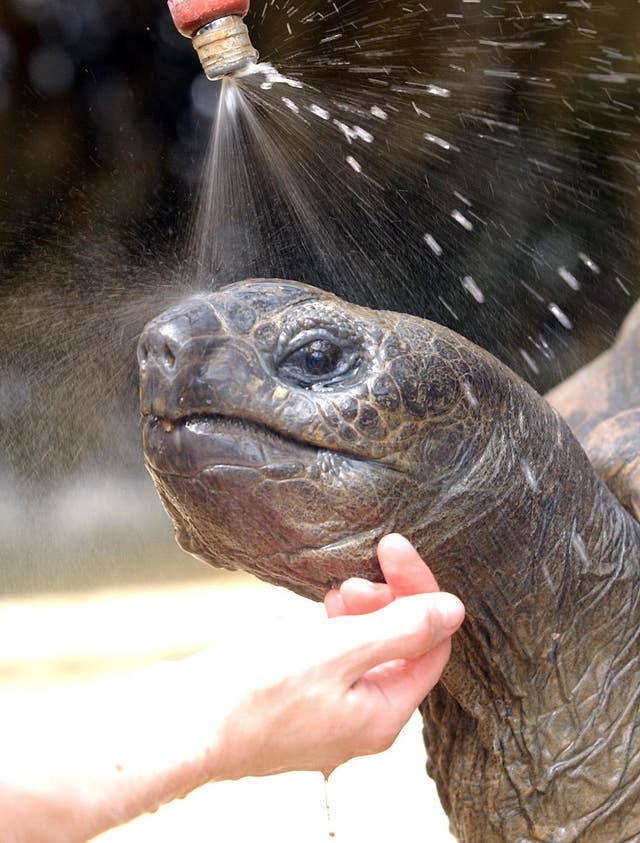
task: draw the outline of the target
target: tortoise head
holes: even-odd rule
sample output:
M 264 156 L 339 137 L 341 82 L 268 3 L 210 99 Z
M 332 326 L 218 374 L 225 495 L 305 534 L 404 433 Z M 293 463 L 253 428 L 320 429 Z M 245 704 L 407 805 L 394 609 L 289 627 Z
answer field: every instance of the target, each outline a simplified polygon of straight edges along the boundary
M 478 424 L 479 415 L 494 419 L 496 399 L 486 402 L 497 362 L 455 334 L 439 326 L 409 316 L 357 307 L 313 287 L 289 281 L 262 280 L 237 283 L 212 294 L 195 296 L 159 316 L 146 327 L 138 343 L 145 461 L 165 507 L 175 523 L 177 541 L 184 549 L 214 566 L 245 570 L 314 598 L 350 575 L 380 578 L 375 549 L 378 538 L 389 531 L 401 531 L 410 537 L 431 516 L 434 527 L 442 521 L 443 504 L 453 496 L 471 498 L 487 478 L 473 479 L 474 467 L 486 457 L 496 424 Z

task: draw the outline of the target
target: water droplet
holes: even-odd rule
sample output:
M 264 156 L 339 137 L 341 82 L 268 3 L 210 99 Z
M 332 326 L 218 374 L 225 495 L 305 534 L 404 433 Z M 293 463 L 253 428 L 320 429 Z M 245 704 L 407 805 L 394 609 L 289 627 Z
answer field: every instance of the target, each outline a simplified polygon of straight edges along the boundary
M 333 122 L 336 127 L 340 130 L 350 144 L 355 138 L 353 130 L 346 124 L 334 118 Z
M 429 133 L 424 134 L 424 139 L 432 143 L 437 145 L 446 150 L 450 150 L 451 146 L 447 141 L 437 136 L 433 135 Z
M 571 289 L 576 290 L 580 289 L 580 284 L 573 274 L 563 266 L 558 267 L 558 274 L 562 280 L 566 282 L 571 288 Z
M 459 320 L 458 314 L 455 311 L 451 306 L 442 296 L 438 296 L 439 300 L 454 319 Z
M 452 218 L 468 231 L 473 230 L 473 223 L 468 219 L 458 210 L 453 210 L 451 213 Z
M 548 309 L 561 325 L 568 330 L 570 330 L 573 328 L 573 324 L 567 315 L 562 310 L 556 303 L 551 303 L 548 305 Z
M 353 129 L 355 136 L 360 139 L 367 143 L 372 143 L 375 137 L 369 132 L 359 126 L 354 126 Z
M 425 233 L 423 238 L 426 243 L 433 252 L 438 257 L 442 255 L 443 251 L 442 247 L 440 245 L 430 233 Z
M 429 84 L 426 89 L 428 93 L 439 97 L 448 98 L 451 94 L 450 90 L 436 85 Z
M 462 279 L 462 287 L 479 303 L 485 303 L 485 298 L 484 294 L 475 281 L 472 276 L 468 275 Z
M 331 114 L 327 110 L 313 103 L 309 108 L 310 112 L 324 120 L 329 120 Z
M 579 257 L 581 261 L 585 264 L 585 266 L 595 274 L 600 274 L 600 268 L 589 256 L 582 252 L 579 252 Z
M 470 207 L 472 203 L 471 202 L 471 201 L 457 191 L 454 191 L 453 194 L 455 196 L 467 206 Z
M 615 280 L 619 287 L 622 289 L 624 293 L 628 296 L 630 295 L 629 289 L 628 288 L 618 276 L 616 276 Z
M 524 349 L 520 348 L 520 353 L 522 357 L 527 365 L 535 374 L 539 374 L 540 370 L 538 365 L 529 353 Z
M 350 155 L 346 157 L 346 161 L 352 168 L 356 173 L 361 173 L 362 168 L 358 161 L 354 157 Z

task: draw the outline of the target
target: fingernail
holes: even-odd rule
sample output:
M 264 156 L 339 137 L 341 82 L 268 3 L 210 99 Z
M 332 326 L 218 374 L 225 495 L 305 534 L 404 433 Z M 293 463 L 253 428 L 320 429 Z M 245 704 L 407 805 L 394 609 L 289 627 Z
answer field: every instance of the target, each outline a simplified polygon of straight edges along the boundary
M 437 595 L 437 606 L 441 619 L 442 626 L 446 629 L 453 630 L 460 626 L 464 618 L 464 606 L 460 600 L 452 594 L 446 593 L 441 593 Z
M 332 589 L 325 595 L 324 602 L 326 612 L 329 618 L 346 614 L 346 612 L 343 599 L 338 590 Z
M 413 547 L 407 538 L 398 533 L 391 533 L 386 535 L 380 540 L 380 544 L 393 546 L 397 549 L 406 549 L 406 546 Z

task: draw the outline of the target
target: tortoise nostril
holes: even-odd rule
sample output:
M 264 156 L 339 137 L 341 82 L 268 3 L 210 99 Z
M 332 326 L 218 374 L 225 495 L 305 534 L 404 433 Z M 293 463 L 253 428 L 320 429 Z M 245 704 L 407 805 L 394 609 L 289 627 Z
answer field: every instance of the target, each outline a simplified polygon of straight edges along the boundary
M 176 360 L 175 356 L 168 344 L 165 344 L 163 351 L 163 361 L 165 365 L 169 368 L 174 368 Z

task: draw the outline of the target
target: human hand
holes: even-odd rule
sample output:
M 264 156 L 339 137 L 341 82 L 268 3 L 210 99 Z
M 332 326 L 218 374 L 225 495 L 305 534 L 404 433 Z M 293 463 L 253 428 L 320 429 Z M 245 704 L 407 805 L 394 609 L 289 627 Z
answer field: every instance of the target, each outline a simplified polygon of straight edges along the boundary
M 375 611 L 387 605 L 397 598 L 422 593 L 439 593 L 440 589 L 434 575 L 415 549 L 405 537 L 399 534 L 388 534 L 381 539 L 378 545 L 378 558 L 386 583 L 376 583 L 360 578 L 352 578 L 346 581 L 337 589 L 329 591 L 325 597 L 325 609 L 329 617 L 364 614 Z
M 463 621 L 464 609 L 457 597 L 439 592 L 436 580 L 410 543 L 397 534 L 383 538 L 377 551 L 387 584 L 375 584 L 354 578 L 326 596 L 329 618 L 307 628 L 284 629 L 262 635 L 246 664 L 246 688 L 241 688 L 219 732 L 220 745 L 213 772 L 221 766 L 224 777 L 237 778 L 247 775 L 263 775 L 290 770 L 319 770 L 328 775 L 335 767 L 353 757 L 380 752 L 390 746 L 419 703 L 436 684 L 450 654 L 450 637 Z
M 157 664 L 124 676 L 68 687 L 18 692 L 11 715 L 8 699 L 3 700 L 4 730 L 0 729 L 0 815 L 3 819 L 3 838 L 26 843 L 81 843 L 103 831 L 188 792 L 208 781 L 293 770 L 318 770 L 327 774 L 353 756 L 375 753 L 388 747 L 418 704 L 437 681 L 449 655 L 451 635 L 463 620 L 464 610 L 458 598 L 440 593 L 435 579 L 410 544 L 400 536 L 386 536 L 378 548 L 386 585 L 351 579 L 326 597 L 330 617 L 254 628 L 244 648 L 236 636 L 223 649 L 211 647 L 191 658 Z

